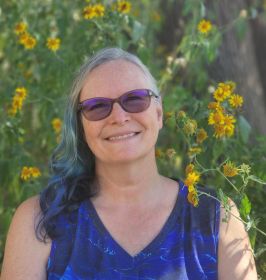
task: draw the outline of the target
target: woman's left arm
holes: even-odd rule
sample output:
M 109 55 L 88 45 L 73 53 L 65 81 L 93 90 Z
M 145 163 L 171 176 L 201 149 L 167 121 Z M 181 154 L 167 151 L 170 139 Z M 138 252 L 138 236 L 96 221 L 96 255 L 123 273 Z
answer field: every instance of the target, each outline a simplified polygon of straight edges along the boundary
M 220 222 L 219 238 L 218 259 L 218 270 L 219 280 L 254 280 L 258 279 L 257 276 L 256 268 L 251 246 L 250 244 L 249 237 L 245 229 L 243 222 L 238 219 L 240 216 L 237 208 L 234 202 L 229 199 L 231 210 L 228 214 L 227 222 L 222 221 L 226 213 L 225 209 L 221 205 Z

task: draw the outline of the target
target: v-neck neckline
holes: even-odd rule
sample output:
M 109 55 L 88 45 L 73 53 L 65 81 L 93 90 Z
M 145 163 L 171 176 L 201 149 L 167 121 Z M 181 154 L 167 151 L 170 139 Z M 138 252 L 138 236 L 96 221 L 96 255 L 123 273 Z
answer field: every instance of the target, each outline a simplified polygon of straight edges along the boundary
M 177 182 L 178 191 L 176 200 L 174 206 L 165 222 L 161 228 L 159 232 L 145 247 L 136 254 L 132 256 L 129 252 L 126 251 L 112 235 L 105 226 L 97 212 L 97 211 L 90 199 L 85 200 L 86 205 L 94 224 L 102 236 L 107 237 L 113 242 L 116 248 L 127 258 L 132 261 L 134 261 L 139 258 L 149 256 L 163 241 L 175 223 L 177 218 L 177 216 L 180 211 L 182 203 L 181 202 L 182 192 L 184 188 L 184 183 L 180 180 L 176 180 Z

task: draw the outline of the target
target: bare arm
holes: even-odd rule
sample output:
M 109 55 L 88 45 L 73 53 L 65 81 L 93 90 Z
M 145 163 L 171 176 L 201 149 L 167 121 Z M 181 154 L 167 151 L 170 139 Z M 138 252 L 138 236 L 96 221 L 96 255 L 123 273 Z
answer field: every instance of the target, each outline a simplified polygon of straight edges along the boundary
M 225 209 L 221 206 L 220 225 L 220 233 L 218 255 L 218 266 L 219 280 L 257 280 L 257 275 L 255 263 L 248 235 L 246 231 L 242 222 L 235 217 L 240 217 L 238 210 L 236 206 L 232 200 L 230 200 L 231 210 L 231 215 L 229 212 L 229 217 L 228 222 L 222 222 L 222 219 L 225 218 Z
M 8 234 L 6 244 L 3 265 L 2 269 L 1 280 L 24 280 L 26 279 L 43 280 L 47 279 L 46 272 L 46 266 L 50 250 L 51 242 L 45 244 L 36 238 L 34 227 L 36 217 L 40 210 L 38 202 L 39 202 L 39 197 L 35 196 L 27 200 L 20 205 L 16 211 L 11 223 Z

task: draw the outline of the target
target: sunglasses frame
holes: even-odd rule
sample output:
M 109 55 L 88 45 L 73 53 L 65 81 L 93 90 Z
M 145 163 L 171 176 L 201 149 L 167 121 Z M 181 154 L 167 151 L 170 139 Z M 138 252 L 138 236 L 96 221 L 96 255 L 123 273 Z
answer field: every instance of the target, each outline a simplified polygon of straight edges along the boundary
M 139 113 L 145 111 L 150 105 L 151 96 L 152 97 L 154 97 L 159 100 L 160 96 L 156 94 L 151 90 L 149 89 L 135 89 L 124 93 L 117 98 L 116 98 L 98 97 L 90 98 L 78 103 L 77 111 L 82 113 L 85 118 L 90 121 L 96 121 L 104 119 L 108 117 L 111 113 L 112 112 L 114 103 L 118 103 L 124 111 L 128 112 L 129 113 Z M 84 113 L 83 113 L 83 109 L 86 107 L 82 105 L 89 100 L 93 100 L 94 99 L 101 99 L 108 100 L 110 103 L 111 107 L 110 112 L 104 117 L 96 120 L 92 120 L 88 119 Z M 136 91 L 146 91 L 148 94 L 149 100 L 149 104 L 146 109 L 142 110 L 138 112 L 130 112 L 124 108 L 123 103 L 122 105 L 122 100 L 124 96 L 134 92 Z

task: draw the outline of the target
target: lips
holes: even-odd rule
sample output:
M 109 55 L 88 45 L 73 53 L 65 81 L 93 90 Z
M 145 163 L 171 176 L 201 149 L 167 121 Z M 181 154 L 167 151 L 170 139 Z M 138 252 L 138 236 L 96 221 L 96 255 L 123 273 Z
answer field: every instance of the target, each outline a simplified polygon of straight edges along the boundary
M 140 133 L 141 132 L 128 132 L 126 133 L 122 133 L 115 135 L 105 138 L 106 140 L 110 141 L 114 141 L 127 139 L 131 138 Z

